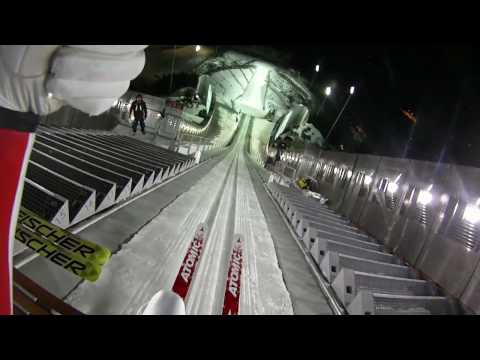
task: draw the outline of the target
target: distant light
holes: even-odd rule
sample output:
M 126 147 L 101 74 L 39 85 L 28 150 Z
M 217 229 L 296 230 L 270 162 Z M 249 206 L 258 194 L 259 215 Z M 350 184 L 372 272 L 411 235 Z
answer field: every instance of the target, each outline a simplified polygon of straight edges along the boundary
M 392 194 L 393 194 L 397 192 L 399 185 L 394 182 L 390 183 L 389 183 L 387 187 L 387 191 Z
M 201 46 L 200 45 L 196 45 L 195 50 L 197 52 L 199 52 L 201 48 Z
M 421 190 L 418 196 L 417 203 L 419 203 L 426 206 L 427 205 L 431 202 L 433 198 L 432 194 L 428 191 L 424 190 Z
M 371 176 L 367 175 L 366 177 L 365 175 L 364 181 L 365 185 L 369 185 L 371 184 L 373 180 Z
M 50 91 L 47 96 L 49 96 L 47 97 L 51 99 L 53 96 L 53 95 Z
M 440 198 L 441 203 L 444 204 L 448 203 L 449 200 L 449 196 L 446 194 L 442 194 Z
M 329 86 L 327 87 L 326 87 L 325 91 L 325 95 L 328 96 L 330 96 L 331 92 L 331 87 Z
M 473 224 L 477 223 L 480 219 L 480 209 L 475 205 L 470 204 L 468 205 L 467 205 L 464 211 L 463 218 L 463 220 L 465 220 Z
M 355 88 L 356 87 L 352 86 L 350 88 L 350 95 L 353 95 L 355 90 Z
M 317 64 L 315 68 L 315 71 L 318 72 L 319 72 L 320 66 Z

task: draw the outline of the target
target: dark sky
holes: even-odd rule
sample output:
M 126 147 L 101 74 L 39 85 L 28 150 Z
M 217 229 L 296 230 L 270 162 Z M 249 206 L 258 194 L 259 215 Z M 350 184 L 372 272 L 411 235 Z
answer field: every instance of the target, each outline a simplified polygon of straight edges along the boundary
M 411 126 L 400 110 L 413 110 L 418 120 L 408 157 L 433 161 L 439 160 L 480 167 L 476 154 L 480 154 L 480 118 L 479 73 L 476 66 L 480 63 L 479 51 L 474 45 L 455 43 L 417 44 L 349 43 L 329 44 L 274 46 L 291 54 L 290 66 L 299 70 L 309 80 L 313 80 L 313 90 L 322 95 L 326 84 L 335 83 L 334 96 L 328 99 L 320 121 L 323 133 L 327 132 L 346 99 L 349 86 L 353 83 L 357 90 L 332 136 L 332 143 L 341 143 L 348 132 L 348 123 L 361 124 L 368 134 L 370 152 L 390 156 L 402 156 Z M 318 62 L 321 66 L 320 72 L 315 76 L 314 67 Z

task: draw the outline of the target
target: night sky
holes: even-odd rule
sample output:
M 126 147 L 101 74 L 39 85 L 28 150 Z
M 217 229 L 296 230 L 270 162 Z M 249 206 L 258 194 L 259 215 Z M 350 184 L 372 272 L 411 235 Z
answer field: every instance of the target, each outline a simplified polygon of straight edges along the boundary
M 356 92 L 332 135 L 331 142 L 336 145 L 349 140 L 349 124 L 360 125 L 367 134 L 367 141 L 360 151 L 388 156 L 402 157 L 412 125 L 402 113 L 401 109 L 413 111 L 417 119 L 412 142 L 406 157 L 432 161 L 441 161 L 474 166 L 480 166 L 480 123 L 479 74 L 476 67 L 480 62 L 479 51 L 472 44 L 424 44 L 344 43 L 328 44 L 273 46 L 292 54 L 288 65 L 300 71 L 306 79 L 313 82 L 312 88 L 323 98 L 323 91 L 326 85 L 334 84 L 334 94 L 326 102 L 325 109 L 315 121 L 320 129 L 325 134 L 346 100 L 349 86 L 354 84 Z M 321 67 L 320 72 L 315 76 L 314 66 L 319 63 Z

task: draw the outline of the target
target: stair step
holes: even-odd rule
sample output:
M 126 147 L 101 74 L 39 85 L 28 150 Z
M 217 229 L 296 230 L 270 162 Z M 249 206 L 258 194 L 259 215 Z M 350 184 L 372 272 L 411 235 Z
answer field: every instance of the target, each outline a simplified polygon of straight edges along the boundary
M 355 271 L 347 268 L 343 268 L 332 284 L 334 290 L 341 301 L 347 307 L 359 292 L 365 290 L 377 293 L 412 296 L 434 296 L 438 295 L 436 290 L 432 283 L 424 280 L 402 278 L 387 276 Z
M 417 272 L 408 266 L 404 265 L 399 265 L 386 263 L 343 254 L 336 252 L 329 251 L 320 263 L 320 267 L 322 272 L 331 283 L 342 269 L 346 268 L 361 272 L 374 273 L 380 275 L 391 276 L 405 278 L 417 278 Z
M 354 315 L 405 315 L 409 314 L 442 315 L 452 315 L 460 313 L 458 306 L 454 301 L 442 296 L 415 296 L 395 295 L 376 293 L 369 291 L 360 291 L 355 298 L 347 308 L 348 313 Z

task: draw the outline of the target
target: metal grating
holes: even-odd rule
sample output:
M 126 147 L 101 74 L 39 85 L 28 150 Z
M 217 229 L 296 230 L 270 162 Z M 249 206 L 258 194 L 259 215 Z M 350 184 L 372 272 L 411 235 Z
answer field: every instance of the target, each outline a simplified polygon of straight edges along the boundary
M 334 166 L 332 165 L 328 165 L 327 170 L 325 176 L 325 182 L 330 183 L 328 184 L 333 184 L 334 180 Z
M 429 285 L 426 281 L 406 278 L 397 278 L 389 276 L 381 276 L 365 273 L 355 272 L 355 279 L 357 292 L 364 290 L 383 293 L 384 294 L 414 296 L 425 296 L 434 295 L 430 289 Z
M 424 297 L 416 296 L 412 297 L 408 296 L 392 296 L 376 294 L 374 295 L 375 307 L 375 314 L 378 315 L 401 314 L 413 314 L 417 313 L 426 314 L 434 314 L 438 315 L 443 314 L 452 314 L 453 310 L 449 304 L 447 299 L 443 297 Z
M 463 215 L 466 208 L 466 204 L 458 202 L 450 224 L 447 229 L 447 236 L 455 241 L 460 243 L 465 247 L 467 251 L 473 251 L 477 252 L 480 251 L 479 226 L 464 219 L 463 220 Z
M 393 211 L 397 209 L 400 203 L 401 195 L 400 196 L 398 190 L 393 193 L 388 191 L 385 191 L 385 203 L 388 210 Z M 402 188 L 399 185 L 398 189 Z M 387 184 L 387 190 L 388 188 L 388 184 Z
M 414 273 L 408 266 L 402 265 L 391 264 L 345 255 L 339 253 L 339 264 L 340 268 L 348 268 L 357 271 L 362 272 L 373 273 L 379 275 L 399 277 L 408 278 L 414 278 Z M 340 269 L 336 270 L 339 271 Z
M 365 178 L 365 174 L 363 173 L 361 173 L 360 177 L 359 175 L 360 185 L 361 183 L 360 188 L 358 195 L 361 199 L 361 197 L 364 197 L 368 194 L 369 186 L 370 185 L 366 185 L 364 181 Z
M 342 168 L 340 172 L 340 174 L 339 185 L 341 189 L 344 189 L 348 183 L 348 179 L 349 180 L 347 175 L 348 173 L 348 169 L 344 168 Z
M 386 196 L 386 208 L 392 211 L 396 210 L 399 205 L 400 201 L 400 197 L 396 194 L 391 194 L 387 193 Z
M 418 200 L 416 201 L 414 217 L 416 221 L 426 226 L 431 226 L 433 222 L 433 213 L 432 209 L 430 205 L 424 205 L 418 202 Z
M 411 203 L 415 189 L 415 186 L 410 184 L 409 183 L 408 187 L 404 200 L 401 206 L 400 212 L 400 216 L 404 216 L 407 210 L 407 209 Z

